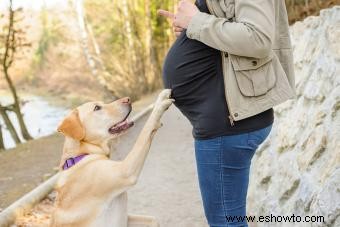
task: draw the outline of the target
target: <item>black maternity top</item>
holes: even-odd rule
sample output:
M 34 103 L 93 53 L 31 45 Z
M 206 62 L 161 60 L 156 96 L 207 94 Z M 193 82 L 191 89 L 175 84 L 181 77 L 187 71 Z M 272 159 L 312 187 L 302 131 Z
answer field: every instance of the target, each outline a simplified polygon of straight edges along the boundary
M 186 30 L 184 30 L 171 47 L 164 61 L 163 70 L 163 84 L 165 88 L 172 88 L 172 96 L 175 100 L 174 104 L 190 122 L 193 127 L 192 134 L 195 139 L 207 139 L 225 135 L 230 135 L 244 133 L 263 128 L 274 122 L 274 113 L 272 108 L 251 117 L 238 121 L 234 121 L 234 126 L 231 126 L 228 118 L 229 113 L 225 97 L 223 76 L 222 69 L 222 59 L 220 50 L 212 48 L 197 40 L 189 39 L 186 35 Z M 201 12 L 209 13 L 205 0 L 196 0 L 196 4 Z

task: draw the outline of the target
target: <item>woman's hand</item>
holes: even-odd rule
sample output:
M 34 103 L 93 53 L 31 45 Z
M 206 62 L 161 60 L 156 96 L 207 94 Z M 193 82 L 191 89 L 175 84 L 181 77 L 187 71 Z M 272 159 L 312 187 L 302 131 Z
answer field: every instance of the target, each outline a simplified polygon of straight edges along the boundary
M 175 14 L 165 10 L 160 9 L 158 12 L 160 15 L 164 16 L 172 21 L 172 23 L 173 29 L 177 37 L 178 37 L 181 32 L 188 27 L 189 24 L 192 18 L 199 10 L 191 1 L 187 0 L 181 0 L 178 5 L 178 12 Z
M 178 11 L 176 15 L 175 13 L 175 18 L 174 22 L 175 26 L 177 26 L 186 29 L 188 26 L 192 18 L 199 10 L 196 6 L 195 4 L 188 0 L 181 0 L 178 5 Z
M 175 33 L 176 37 L 178 37 L 184 29 L 182 27 L 176 26 L 174 22 L 175 18 L 175 14 L 172 13 L 168 11 L 160 9 L 159 11 L 158 9 L 158 14 L 163 16 L 171 20 L 172 25 L 174 33 Z

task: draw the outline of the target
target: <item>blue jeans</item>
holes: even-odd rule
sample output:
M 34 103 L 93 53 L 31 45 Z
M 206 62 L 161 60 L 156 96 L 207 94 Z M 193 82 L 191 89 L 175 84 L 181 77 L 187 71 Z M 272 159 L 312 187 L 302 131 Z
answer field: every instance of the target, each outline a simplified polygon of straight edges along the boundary
M 249 179 L 249 171 L 252 157 L 260 144 L 266 139 L 270 132 L 273 124 L 264 128 L 246 133 L 227 136 L 221 136 L 211 139 L 195 140 L 195 153 L 199 185 L 204 208 L 205 215 L 210 226 L 211 227 L 242 226 L 248 226 L 246 220 L 237 220 L 236 217 L 244 217 L 246 214 L 246 201 Z M 235 216 L 233 221 L 226 218 Z

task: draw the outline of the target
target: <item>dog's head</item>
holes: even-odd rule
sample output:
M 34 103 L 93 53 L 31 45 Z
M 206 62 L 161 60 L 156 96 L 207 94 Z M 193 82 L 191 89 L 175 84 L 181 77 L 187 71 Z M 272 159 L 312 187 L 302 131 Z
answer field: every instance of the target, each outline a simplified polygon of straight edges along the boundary
M 127 119 L 132 109 L 130 99 L 126 97 L 105 105 L 103 102 L 89 102 L 82 105 L 73 110 L 61 123 L 58 127 L 58 131 L 62 133 L 66 136 L 78 141 L 82 141 L 97 145 L 101 144 L 109 139 L 116 137 L 124 132 L 133 125 L 133 122 Z

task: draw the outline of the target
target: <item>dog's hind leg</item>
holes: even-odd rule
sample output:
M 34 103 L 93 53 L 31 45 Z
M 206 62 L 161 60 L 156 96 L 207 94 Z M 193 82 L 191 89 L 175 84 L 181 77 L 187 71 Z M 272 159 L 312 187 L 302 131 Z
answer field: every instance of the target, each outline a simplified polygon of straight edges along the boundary
M 160 227 L 159 223 L 158 222 L 155 217 L 150 216 L 138 215 L 128 215 L 128 227 Z

